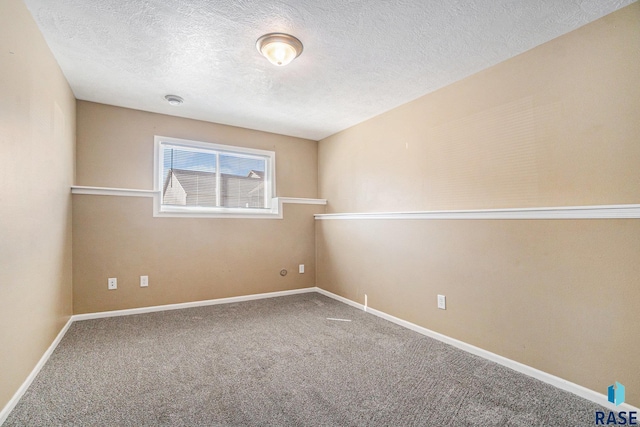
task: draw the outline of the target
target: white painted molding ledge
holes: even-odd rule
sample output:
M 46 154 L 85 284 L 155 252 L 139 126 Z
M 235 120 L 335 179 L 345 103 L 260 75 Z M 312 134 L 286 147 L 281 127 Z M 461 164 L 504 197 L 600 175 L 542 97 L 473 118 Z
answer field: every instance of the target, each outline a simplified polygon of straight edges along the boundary
M 283 204 L 290 204 L 319 205 L 327 205 L 327 199 L 283 197 L 276 197 L 272 199 L 272 205 L 271 209 L 255 209 L 251 210 L 237 209 L 227 209 L 226 212 L 215 212 L 194 209 L 190 210 L 179 207 L 174 209 L 160 210 L 160 191 L 132 189 L 99 187 L 83 186 L 71 186 L 71 194 L 86 195 L 115 196 L 154 198 L 154 217 L 174 217 L 197 218 L 226 218 L 255 219 L 283 219 Z
M 153 197 L 160 194 L 161 191 L 119 188 L 102 187 L 86 186 L 72 186 L 71 189 L 72 194 L 91 195 L 142 197 Z M 285 204 L 299 204 L 322 205 L 327 205 L 327 199 L 305 198 L 283 197 L 276 197 L 272 199 L 274 203 Z
M 161 192 L 158 191 L 134 189 L 100 187 L 86 186 L 71 186 L 71 194 L 91 195 L 114 196 L 137 197 L 153 197 Z
M 434 211 L 419 211 L 368 213 L 348 213 L 318 214 L 314 215 L 316 220 L 429 220 L 472 219 L 636 219 L 640 218 L 640 204 L 626 204 L 620 205 L 571 206 L 561 207 L 518 208 L 502 209 L 466 210 Z
M 277 197 L 272 199 L 275 202 L 283 204 L 298 204 L 319 205 L 327 205 L 327 199 L 302 198 L 284 197 Z

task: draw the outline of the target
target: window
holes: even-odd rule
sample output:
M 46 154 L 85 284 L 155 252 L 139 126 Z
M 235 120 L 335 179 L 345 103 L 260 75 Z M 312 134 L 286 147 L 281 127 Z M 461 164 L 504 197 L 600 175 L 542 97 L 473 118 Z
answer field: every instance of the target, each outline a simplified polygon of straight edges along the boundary
M 275 161 L 275 152 L 163 137 L 155 137 L 155 190 L 160 193 L 155 210 L 156 215 L 197 216 L 237 215 L 242 216 L 271 214 L 271 203 L 275 193 L 274 165 Z

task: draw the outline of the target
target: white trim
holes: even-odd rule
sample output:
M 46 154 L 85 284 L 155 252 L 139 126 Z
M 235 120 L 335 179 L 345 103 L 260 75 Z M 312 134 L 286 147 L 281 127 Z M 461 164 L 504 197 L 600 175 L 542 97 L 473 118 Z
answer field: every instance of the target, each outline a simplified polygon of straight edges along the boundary
M 161 211 L 160 207 L 160 196 L 154 198 L 154 208 L 153 217 L 172 217 L 195 218 L 238 218 L 269 219 L 282 219 L 282 215 L 281 211 L 274 207 L 268 208 L 210 208 L 188 207 L 169 207 L 165 206 Z
M 285 197 L 275 197 L 272 202 L 272 209 L 274 213 L 278 219 L 283 219 L 283 204 L 296 204 L 319 205 L 326 205 L 327 203 L 326 199 L 299 198 Z
M 162 205 L 160 195 L 163 190 L 164 180 L 161 172 L 164 168 L 164 160 L 162 156 L 163 145 L 177 147 L 190 151 L 211 153 L 215 152 L 218 162 L 220 153 L 228 153 L 240 157 L 265 160 L 264 198 L 263 202 L 266 206 L 269 201 L 273 204 L 276 191 L 276 152 L 272 151 L 236 146 L 224 145 L 216 143 L 174 138 L 155 135 L 154 140 L 154 189 L 159 195 L 154 203 L 154 217 L 188 217 L 237 218 L 270 218 L 270 213 L 250 213 L 236 212 L 232 209 L 221 207 L 213 209 L 209 208 L 207 212 L 192 212 L 188 209 L 172 209 Z M 216 198 L 219 204 L 220 190 L 220 171 L 219 166 L 216 171 Z M 266 209 L 273 209 L 273 205 L 270 205 Z
M 61 330 L 35 366 L 31 372 L 13 396 L 0 412 L 0 426 L 5 422 L 11 412 L 15 407 L 26 391 L 32 383 L 55 349 L 68 330 L 74 320 L 72 316 Z
M 189 211 L 180 211 L 180 210 L 160 212 L 159 206 L 159 196 L 153 199 L 156 206 L 154 210 L 154 217 L 181 217 L 192 218 L 196 217 L 201 218 L 225 218 L 230 219 L 234 218 L 255 219 L 283 219 L 283 204 L 327 205 L 326 199 L 301 198 L 283 197 L 272 198 L 271 209 L 262 209 L 263 213 L 258 209 L 242 209 L 244 208 L 235 209 L 225 208 L 223 212 L 217 213 L 209 209 L 198 213 L 196 209 Z
M 343 297 L 320 288 L 317 288 L 316 291 L 321 294 L 351 306 L 364 311 L 365 307 L 365 305 L 358 303 Z
M 467 352 L 496 363 L 566 391 L 614 411 L 640 411 L 640 409 L 626 403 L 616 406 L 608 402 L 606 395 L 592 390 L 529 366 L 483 349 L 409 322 L 375 309 L 369 306 L 367 312 L 401 326 L 421 334 L 453 346 Z M 364 310 L 365 306 L 317 287 L 317 292 L 331 298 L 360 309 Z
M 92 195 L 136 197 L 153 197 L 160 193 L 152 190 L 127 189 L 121 188 L 91 187 L 93 186 L 72 186 L 71 189 L 72 194 Z
M 210 210 L 199 212 L 195 209 L 190 211 L 184 210 L 166 211 L 160 212 L 159 206 L 160 196 L 160 191 L 133 189 L 81 186 L 71 186 L 71 194 L 113 196 L 138 197 L 150 197 L 154 198 L 154 217 L 219 218 L 267 219 L 283 219 L 283 204 L 327 205 L 327 199 L 283 197 L 278 197 L 272 198 L 271 209 L 238 209 L 224 208 L 224 212 L 217 213 Z
M 327 199 L 304 198 L 282 197 L 277 197 L 272 200 L 280 202 L 284 204 L 298 204 L 319 205 L 327 205 Z
M 124 316 L 156 312 L 182 309 L 232 303 L 286 296 L 306 293 L 315 292 L 317 288 L 311 287 L 292 290 L 271 292 L 258 294 L 199 301 L 138 308 L 110 311 L 82 314 L 72 316 L 73 321 L 80 321 L 94 319 Z
M 154 138 L 154 144 L 166 143 L 168 145 L 182 147 L 186 150 L 205 152 L 217 151 L 227 153 L 231 153 L 238 156 L 247 158 L 264 157 L 271 157 L 275 155 L 275 152 L 271 150 L 266 150 L 240 146 L 227 145 L 211 142 L 185 139 L 155 135 Z
M 640 219 L 640 204 L 626 204 L 622 205 L 569 206 L 558 207 L 517 208 L 503 209 L 468 210 L 433 211 L 424 211 L 353 213 L 319 214 L 314 215 L 316 220 L 327 220 L 400 219 L 406 220 L 445 219 L 626 219 Z

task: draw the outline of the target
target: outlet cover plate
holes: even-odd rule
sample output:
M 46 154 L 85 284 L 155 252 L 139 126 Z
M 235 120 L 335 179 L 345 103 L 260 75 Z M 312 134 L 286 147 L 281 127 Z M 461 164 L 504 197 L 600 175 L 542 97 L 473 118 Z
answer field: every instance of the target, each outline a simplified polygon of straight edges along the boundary
M 149 281 L 148 276 L 140 276 L 140 287 L 148 287 L 149 283 Z
M 437 305 L 438 309 L 442 309 L 445 310 L 446 308 L 446 297 L 443 295 L 438 295 L 437 298 Z
M 116 290 L 117 288 L 117 278 L 108 278 L 108 289 L 111 290 Z

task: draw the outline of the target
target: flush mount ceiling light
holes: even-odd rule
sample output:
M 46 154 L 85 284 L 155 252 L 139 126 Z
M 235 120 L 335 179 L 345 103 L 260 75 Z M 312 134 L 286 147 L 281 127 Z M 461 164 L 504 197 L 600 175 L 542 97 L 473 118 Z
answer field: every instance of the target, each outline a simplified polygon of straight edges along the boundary
M 264 56 L 273 64 L 277 66 L 285 66 L 302 53 L 303 49 L 302 43 L 296 38 L 290 35 L 282 33 L 272 33 L 261 36 L 257 41 L 256 46 L 259 52 Z
M 168 101 L 170 105 L 175 106 L 181 105 L 184 101 L 180 96 L 174 95 L 167 95 L 163 98 Z

